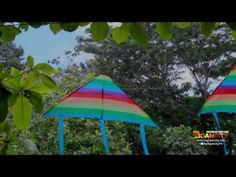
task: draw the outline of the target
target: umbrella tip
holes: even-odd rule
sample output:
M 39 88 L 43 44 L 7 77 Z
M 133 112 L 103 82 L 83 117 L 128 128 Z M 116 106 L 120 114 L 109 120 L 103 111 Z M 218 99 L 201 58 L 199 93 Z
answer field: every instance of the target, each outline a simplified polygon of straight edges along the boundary
M 236 66 L 235 64 L 233 70 L 236 71 Z
M 103 74 L 101 74 L 97 77 L 107 79 L 111 79 L 111 78 Z

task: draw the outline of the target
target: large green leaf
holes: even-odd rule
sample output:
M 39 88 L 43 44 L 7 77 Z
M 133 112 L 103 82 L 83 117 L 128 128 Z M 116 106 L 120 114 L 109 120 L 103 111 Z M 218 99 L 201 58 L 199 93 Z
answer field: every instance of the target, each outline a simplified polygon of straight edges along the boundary
M 14 106 L 19 96 L 19 93 L 15 93 L 17 94 L 12 94 L 8 99 L 8 104 L 10 108 Z
M 28 22 L 29 25 L 34 28 L 38 28 L 44 25 L 47 25 L 49 23 L 47 22 Z
M 23 72 L 19 70 L 16 68 L 12 67 L 11 70 L 11 75 L 10 75 L 3 80 L 2 82 L 5 87 L 9 90 L 13 92 L 18 92 L 20 90 L 21 86 L 21 80 L 23 76 Z
M 18 35 L 21 31 L 17 28 L 14 26 L 8 25 L 10 26 L 0 26 L 0 30 L 1 34 L 0 38 L 6 42 L 12 41 L 14 40 L 16 35 Z
M 157 22 L 156 26 L 156 30 L 163 40 L 170 40 L 172 38 L 173 34 L 173 22 Z
M 6 119 L 8 112 L 8 106 L 7 101 L 8 97 L 4 96 L 2 96 L 0 102 L 0 113 L 1 111 L 0 118 L 0 123 L 4 121 Z
M 215 27 L 215 22 L 201 22 L 201 30 L 202 34 L 206 35 L 204 36 L 209 36 L 211 34 Z
M 5 66 L 5 64 L 4 63 L 0 63 L 0 72 L 2 72 Z
M 12 67 L 11 70 L 11 75 L 13 76 L 17 76 L 22 74 L 23 72 L 20 70 L 14 67 Z
M 235 40 L 236 38 L 236 31 L 232 31 L 232 35 Z
M 29 89 L 36 84 L 35 83 L 35 82 L 37 78 L 35 73 L 32 71 L 31 71 L 27 74 L 26 78 L 22 79 L 21 82 L 21 87 L 27 90 L 28 89 Z
M 69 32 L 73 32 L 74 31 L 79 27 L 79 23 L 60 23 L 61 28 L 65 31 Z
M 30 90 L 41 94 L 43 95 L 48 93 L 49 92 L 53 90 L 54 89 L 51 89 L 40 83 L 36 83 L 33 87 L 30 88 Z
M 27 31 L 29 27 L 28 23 L 27 25 L 26 22 L 21 22 L 19 26 L 19 28 L 25 30 L 23 31 Z
M 49 76 L 56 71 L 55 70 L 53 67 L 46 63 L 40 63 L 38 64 L 34 67 L 34 69 L 35 71 L 45 74 Z
M 28 22 L 29 25 L 34 28 L 39 28 L 42 24 L 41 23 L 33 22 Z
M 7 72 L 0 72 L 0 80 L 3 80 L 7 77 L 9 77 L 9 73 Z
M 4 121 L 6 119 L 8 112 L 8 98 L 10 95 L 10 94 L 5 88 L 1 87 L 0 90 L 0 99 L 1 97 L 0 102 L 0 123 Z
M 7 155 L 7 151 L 8 151 L 9 144 L 5 144 L 1 151 L 1 155 Z
M 112 31 L 112 37 L 114 41 L 118 44 L 119 44 L 126 41 L 128 39 L 129 35 L 129 29 L 128 24 L 124 23 L 123 22 L 122 26 L 114 28 Z
M 97 41 L 101 41 L 107 37 L 109 31 L 109 27 L 107 23 L 105 22 L 93 22 L 91 25 L 91 29 L 92 37 Z
M 187 28 L 191 26 L 191 22 L 176 22 L 176 24 L 179 28 L 183 28 L 183 29 Z
M 50 30 L 55 34 L 56 34 L 62 30 L 60 29 L 62 29 L 60 24 L 58 23 L 50 23 Z
M 144 27 L 141 23 L 131 23 L 129 26 L 131 36 L 132 36 L 134 40 L 135 40 L 140 44 L 144 46 L 146 46 L 148 42 L 148 39 L 147 34 Z
M 43 106 L 42 101 L 42 97 L 39 93 L 29 90 L 26 91 L 26 92 L 29 96 L 29 100 L 30 102 L 34 107 L 35 112 L 40 113 L 42 110 Z
M 9 74 L 6 72 L 0 72 L 0 80 L 3 80 L 7 77 L 9 77 Z
M 227 22 L 227 24 L 232 30 L 236 31 L 236 23 L 234 22 Z
M 34 60 L 32 56 L 28 56 L 27 59 L 27 65 L 30 69 L 33 68 L 34 64 Z
M 5 64 L 4 63 L 0 63 L 0 81 L 5 79 L 5 78 L 9 76 L 9 74 L 8 70 L 4 70 L 5 66 Z
M 29 128 L 30 124 L 30 120 L 32 112 L 32 106 L 30 102 L 24 95 L 18 93 L 14 95 L 13 95 L 9 98 L 8 103 L 9 103 L 13 118 L 16 124 L 16 127 L 24 131 L 25 131 Z
M 47 87 L 51 89 L 57 89 L 57 86 L 55 82 L 48 76 L 44 74 L 38 73 L 38 75 L 40 78 L 43 84 Z

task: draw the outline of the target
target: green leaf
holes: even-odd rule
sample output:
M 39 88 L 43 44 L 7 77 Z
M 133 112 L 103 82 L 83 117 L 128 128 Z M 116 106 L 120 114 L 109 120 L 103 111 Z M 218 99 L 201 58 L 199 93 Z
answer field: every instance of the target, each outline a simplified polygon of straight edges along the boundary
M 148 39 L 147 34 L 144 27 L 141 23 L 131 23 L 129 26 L 131 36 L 140 44 L 144 46 L 146 46 L 148 42 Z
M 3 131 L 4 131 L 4 124 L 6 123 L 0 123 L 0 132 Z
M 20 22 L 19 28 L 25 30 L 23 31 L 27 31 L 29 27 L 28 23 L 27 25 L 26 22 L 22 22 L 21 24 Z
M 38 93 L 39 93 L 43 95 L 48 93 L 49 92 L 53 90 L 51 89 L 50 89 L 44 85 L 40 83 L 35 84 L 32 88 L 31 86 L 30 90 Z
M 0 90 L 0 99 L 1 97 L 0 102 L 0 123 L 2 122 L 6 119 L 8 112 L 8 98 L 10 95 L 10 94 L 6 89 L 2 88 Z
M 18 96 L 19 98 L 19 93 L 18 93 L 11 95 L 8 99 L 8 103 L 9 107 L 11 107 L 16 103 Z
M 29 25 L 34 28 L 38 28 L 44 25 L 47 25 L 49 23 L 47 22 L 28 22 Z
M 100 41 L 104 40 L 107 36 L 109 31 L 109 27 L 107 23 L 105 22 L 93 22 L 91 25 L 91 31 L 93 39 L 97 40 L 95 41 Z
M 79 22 L 79 26 L 86 26 L 91 23 L 89 22 Z
M 0 123 L 4 121 L 6 119 L 8 112 L 8 110 L 7 97 L 3 96 L 5 97 L 1 97 L 0 104 L 0 113 L 1 111 L 0 118 Z
M 205 35 L 205 36 L 209 36 L 211 34 L 215 27 L 215 22 L 201 22 L 201 33 Z
M 191 26 L 191 22 L 176 22 L 176 25 L 180 28 L 184 29 L 190 27 Z
M 30 124 L 30 120 L 32 112 L 32 106 L 28 99 L 24 96 L 18 93 L 18 94 L 13 95 L 9 98 L 8 102 L 10 103 L 10 109 L 12 113 L 13 118 L 16 124 L 16 127 L 24 131 L 25 131 L 29 128 Z
M 30 69 L 33 68 L 34 64 L 34 58 L 32 56 L 28 56 L 27 59 L 27 64 Z
M 79 27 L 79 23 L 60 23 L 61 28 L 65 31 L 70 32 L 74 31 Z
M 114 41 L 118 44 L 119 44 L 126 41 L 128 39 L 129 35 L 129 29 L 128 25 L 124 23 L 123 25 L 122 23 L 122 26 L 114 28 L 112 31 L 112 37 Z
M 4 80 L 3 83 L 4 87 L 6 88 L 13 93 L 18 92 L 20 89 L 20 81 L 17 81 L 19 80 L 13 77 L 7 77 L 6 79 L 8 80 Z
M 12 67 L 11 70 L 11 75 L 13 76 L 17 76 L 22 74 L 23 72 L 18 69 L 14 67 Z
M 227 25 L 234 31 L 236 31 L 236 23 L 234 22 L 227 22 Z
M 60 29 L 62 29 L 60 24 L 58 23 L 50 23 L 50 30 L 55 34 L 56 34 L 62 30 Z
M 31 27 L 35 28 L 39 28 L 41 25 L 41 23 L 34 22 L 30 22 L 28 23 Z
M 6 42 L 9 42 L 14 40 L 16 35 L 18 35 L 21 31 L 17 28 L 14 26 L 1 26 L 0 29 L 1 35 L 1 39 Z
M 7 90 L 11 89 L 12 92 L 18 92 L 20 90 L 21 84 L 21 80 L 23 76 L 23 72 L 13 67 L 11 69 L 11 75 L 7 76 L 9 77 L 4 78 L 4 80 L 2 82 L 5 87 L 9 89 Z
M 10 123 L 5 122 L 4 125 L 4 132 L 6 132 L 8 136 L 11 134 L 11 128 Z
M 2 71 L 4 72 L 0 72 L 0 80 L 4 80 L 5 78 L 9 77 L 9 73 L 6 71 Z
M 54 68 L 48 64 L 46 63 L 40 63 L 38 64 L 34 67 L 34 69 L 35 71 L 40 72 L 49 76 L 53 73 L 55 72 Z
M 3 155 L 7 155 L 8 148 L 9 144 L 5 144 L 3 148 L 2 149 L 0 154 Z
M 235 40 L 236 38 L 236 31 L 232 31 L 232 35 Z
M 0 81 L 4 79 L 9 76 L 9 73 L 7 69 L 5 72 L 4 67 L 5 69 L 5 64 L 4 63 L 0 63 Z
M 163 40 L 170 40 L 172 38 L 173 34 L 173 23 L 171 22 L 157 22 L 156 26 L 156 30 Z
M 2 72 L 5 66 L 5 64 L 4 63 L 0 63 L 0 72 Z
M 47 87 L 51 89 L 52 89 L 56 90 L 57 88 L 57 86 L 55 82 L 48 76 L 44 74 L 38 73 L 38 75 L 40 78 L 43 84 Z
M 35 73 L 32 71 L 31 71 L 27 74 L 26 78 L 22 79 L 21 82 L 21 87 L 27 90 L 28 89 L 29 89 L 35 85 L 35 82 L 37 78 Z
M 29 94 L 29 100 L 30 102 L 34 107 L 35 112 L 40 113 L 42 111 L 43 107 L 42 101 L 42 97 L 39 93 L 29 90 L 27 90 L 26 93 Z

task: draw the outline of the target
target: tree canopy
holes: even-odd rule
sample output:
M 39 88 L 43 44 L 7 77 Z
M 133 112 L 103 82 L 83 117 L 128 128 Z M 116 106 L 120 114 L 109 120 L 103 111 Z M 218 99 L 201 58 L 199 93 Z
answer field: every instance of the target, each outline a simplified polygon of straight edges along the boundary
M 111 35 L 113 40 L 118 44 L 122 43 L 130 39 L 134 40 L 141 45 L 146 46 L 149 40 L 147 32 L 145 30 L 143 22 L 120 22 L 121 25 L 113 27 L 109 26 L 108 22 L 71 22 L 69 23 L 57 22 L 2 22 L 0 24 L 0 39 L 6 41 L 10 41 L 14 40 L 16 35 L 18 35 L 23 31 L 27 31 L 29 27 L 38 28 L 44 25 L 49 25 L 51 31 L 56 34 L 62 30 L 69 32 L 73 32 L 80 27 L 85 26 L 90 26 L 91 32 L 93 39 L 97 41 L 101 41 Z M 160 35 L 163 40 L 170 40 L 176 34 L 173 29 L 176 27 L 181 29 L 185 29 L 195 25 L 199 25 L 201 33 L 207 36 L 211 35 L 212 33 L 221 23 L 217 22 L 155 22 L 155 28 L 151 31 L 154 33 Z M 236 38 L 236 23 L 232 22 L 226 22 L 227 26 L 231 29 L 231 32 L 234 38 Z

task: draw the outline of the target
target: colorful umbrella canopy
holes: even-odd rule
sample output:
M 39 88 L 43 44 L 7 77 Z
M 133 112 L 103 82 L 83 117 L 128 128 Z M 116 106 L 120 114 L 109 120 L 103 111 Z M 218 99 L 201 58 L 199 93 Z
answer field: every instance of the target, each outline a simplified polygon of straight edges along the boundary
M 212 113 L 215 121 L 217 125 L 218 130 L 222 129 L 221 128 L 219 120 L 217 113 L 222 112 L 231 113 L 236 112 L 236 65 L 219 85 L 212 93 L 208 98 L 203 106 L 199 112 L 199 116 L 200 115 L 207 113 Z M 228 154 L 226 147 L 226 145 L 224 142 L 224 150 L 225 154 Z
M 231 69 L 231 71 L 220 84 L 208 98 L 202 108 L 199 113 L 201 114 L 205 113 L 218 112 L 236 112 L 236 65 L 232 71 Z
M 104 75 L 100 75 L 90 82 L 86 84 L 82 87 L 78 89 L 63 99 L 63 100 L 44 114 L 47 116 L 55 116 L 59 117 L 59 139 L 60 153 L 63 154 L 64 150 L 63 127 L 64 117 L 94 118 L 100 119 L 100 125 L 104 144 L 107 154 L 109 154 L 109 148 L 106 135 L 105 126 L 105 121 L 111 120 L 131 122 L 140 124 L 140 132 L 144 150 L 145 154 L 148 154 L 148 150 L 146 144 L 145 131 L 144 127 L 145 125 L 153 127 L 157 126 L 147 114 L 121 89 L 112 81 L 112 79 Z

